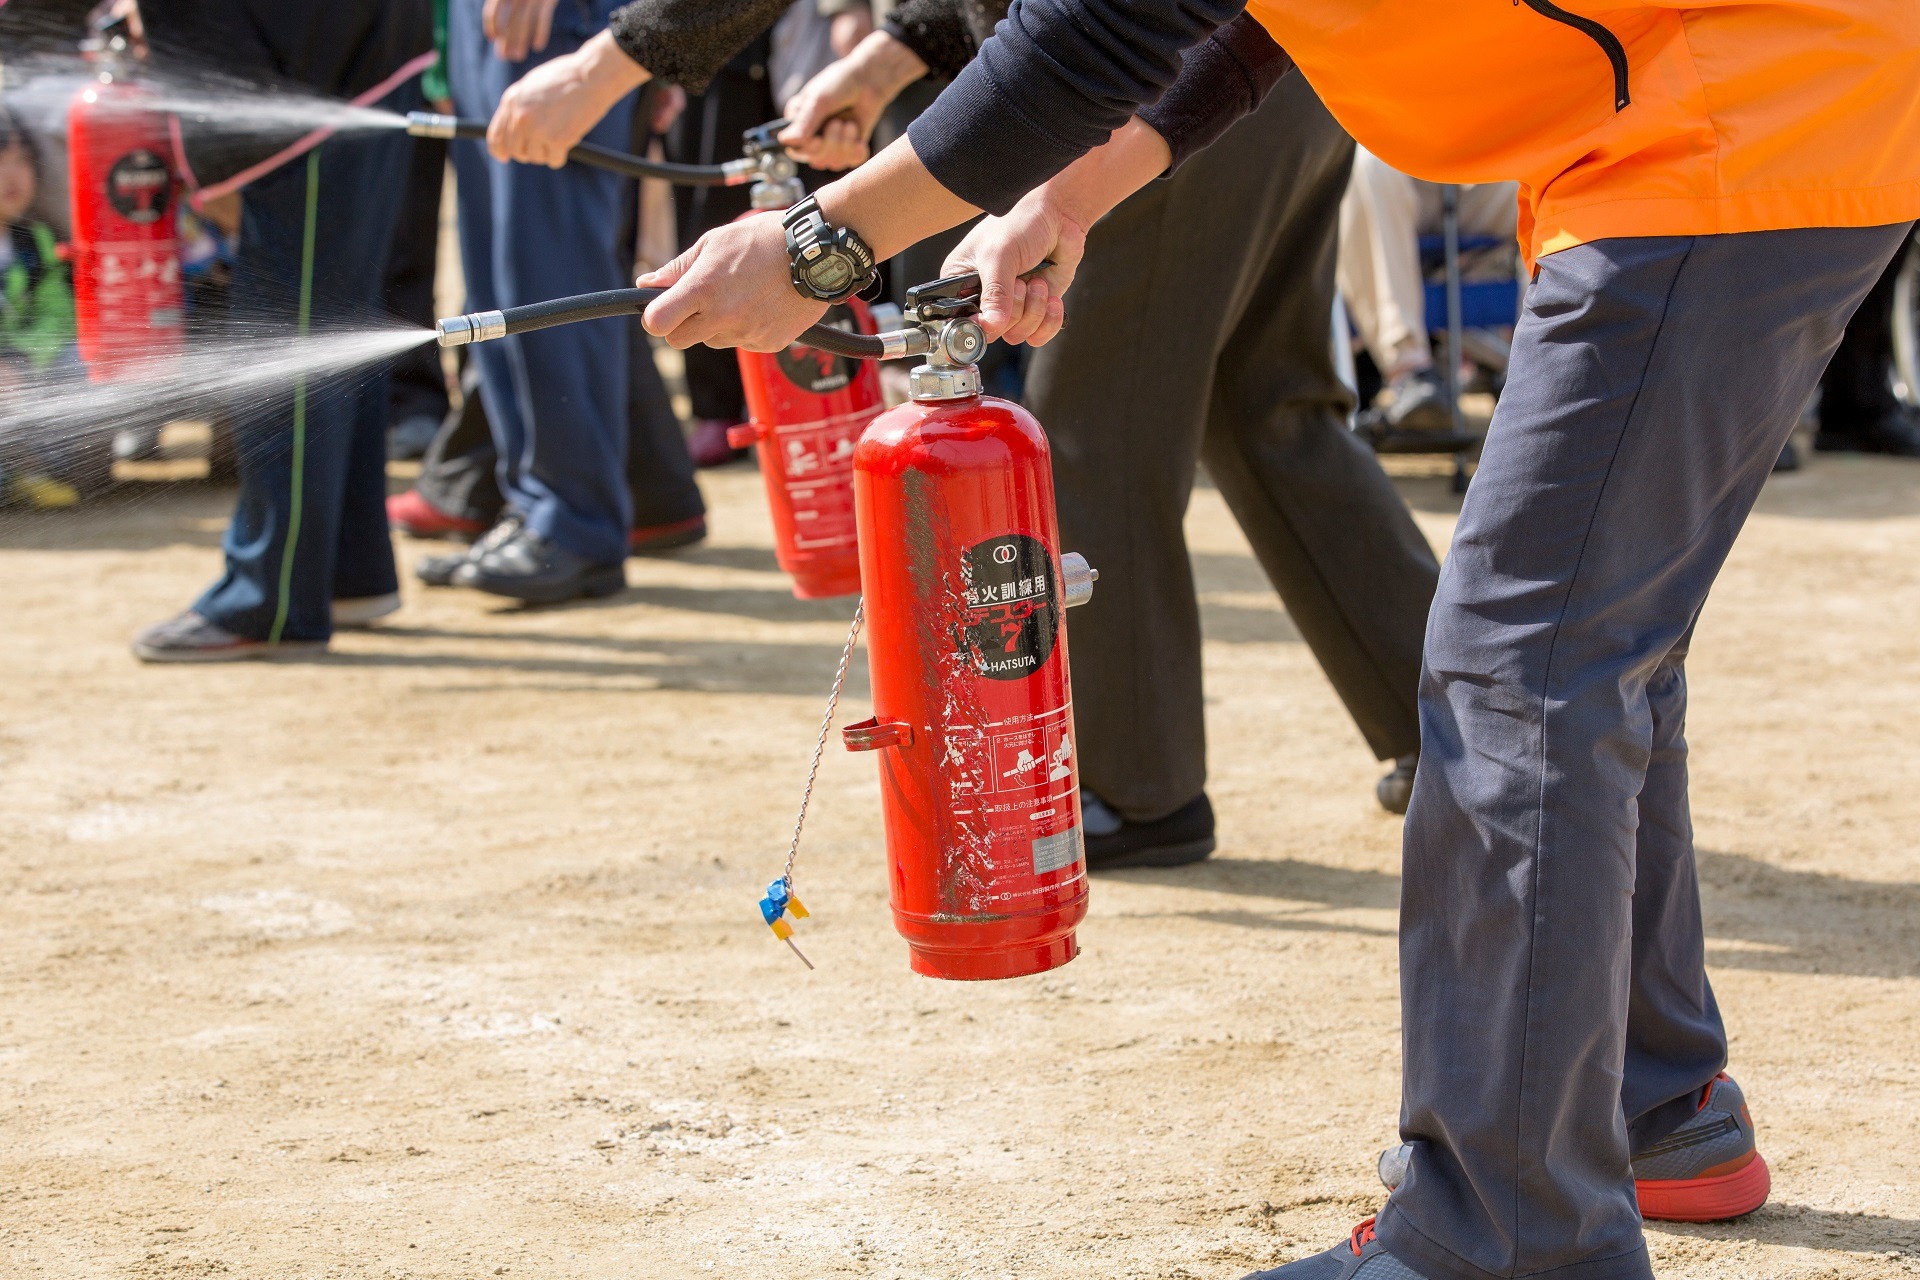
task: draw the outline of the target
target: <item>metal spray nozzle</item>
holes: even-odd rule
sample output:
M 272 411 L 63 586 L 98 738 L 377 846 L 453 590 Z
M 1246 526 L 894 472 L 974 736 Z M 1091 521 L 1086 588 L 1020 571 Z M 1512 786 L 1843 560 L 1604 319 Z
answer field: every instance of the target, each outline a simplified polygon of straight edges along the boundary
M 498 309 L 441 319 L 436 325 L 438 346 L 448 348 L 507 337 L 507 325 L 504 313 Z
M 458 136 L 459 118 L 454 116 L 421 111 L 407 113 L 407 132 L 412 136 L 425 138 L 452 139 Z

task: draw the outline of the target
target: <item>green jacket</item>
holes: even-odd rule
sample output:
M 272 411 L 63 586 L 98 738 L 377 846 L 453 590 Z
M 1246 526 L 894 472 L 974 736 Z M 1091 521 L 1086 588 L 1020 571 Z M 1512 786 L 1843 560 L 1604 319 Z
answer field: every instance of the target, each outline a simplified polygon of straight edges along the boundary
M 43 370 L 76 341 L 74 303 L 68 269 L 58 255 L 58 243 L 49 227 L 36 222 L 29 227 L 14 227 L 9 232 L 14 240 L 15 258 L 0 278 L 0 356 L 21 356 L 35 372 Z M 30 259 L 22 252 L 30 243 L 34 258 Z

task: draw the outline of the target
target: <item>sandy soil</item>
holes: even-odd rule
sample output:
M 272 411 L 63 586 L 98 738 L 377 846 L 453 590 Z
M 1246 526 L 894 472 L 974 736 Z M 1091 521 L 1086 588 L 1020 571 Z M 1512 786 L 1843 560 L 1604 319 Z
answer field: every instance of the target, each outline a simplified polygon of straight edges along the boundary
M 1220 856 L 1199 869 L 1101 878 L 1079 961 L 1052 976 L 979 987 L 914 979 L 887 918 L 873 763 L 832 750 L 800 866 L 812 975 L 758 925 L 753 900 L 776 870 L 848 607 L 793 602 L 772 563 L 754 474 L 712 476 L 716 539 L 687 555 L 632 564 L 628 593 L 599 606 L 517 613 L 462 592 L 414 593 L 394 624 L 303 664 L 148 670 L 126 654 L 129 632 L 185 604 L 210 575 L 229 494 L 193 484 L 0 526 L 7 625 L 0 632 L 0 1266 L 7 1277 L 1232 1277 L 1324 1247 L 1379 1203 L 1371 1156 L 1391 1136 L 1397 1096 L 1395 916 L 1399 824 L 1374 808 L 1370 760 L 1211 491 L 1197 494 L 1190 525 L 1206 598 Z M 1920 751 L 1920 466 L 1825 459 L 1772 485 L 1701 628 L 1693 669 L 1697 813 L 1715 974 L 1776 1179 L 1775 1202 L 1748 1221 L 1650 1233 L 1663 1278 L 1920 1275 Z M 1402 481 L 1437 543 L 1453 520 L 1443 481 Z

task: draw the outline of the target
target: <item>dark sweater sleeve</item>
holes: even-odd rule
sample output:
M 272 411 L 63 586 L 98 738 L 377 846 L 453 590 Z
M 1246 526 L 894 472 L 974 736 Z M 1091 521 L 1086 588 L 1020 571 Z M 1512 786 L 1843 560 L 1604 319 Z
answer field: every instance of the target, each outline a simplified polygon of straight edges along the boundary
M 1169 175 L 1194 154 L 1218 140 L 1234 122 L 1257 109 L 1274 86 L 1295 64 L 1257 21 L 1244 13 L 1186 51 L 1177 82 L 1156 102 L 1137 114 L 1166 139 L 1172 151 Z
M 956 0 L 905 0 L 885 20 L 882 28 L 928 65 L 930 75 L 949 80 L 957 77 L 974 56 L 978 44 Z
M 704 90 L 716 74 L 757 36 L 771 28 L 791 5 L 792 0 L 635 0 L 611 14 L 611 34 L 621 50 L 656 77 L 697 93 Z
M 1178 76 L 1184 51 L 1239 14 L 1245 0 L 1017 0 L 977 56 L 908 131 L 916 154 L 943 186 L 969 203 L 996 213 L 1006 213 L 1019 198 L 1103 142 L 1145 104 L 1157 101 Z

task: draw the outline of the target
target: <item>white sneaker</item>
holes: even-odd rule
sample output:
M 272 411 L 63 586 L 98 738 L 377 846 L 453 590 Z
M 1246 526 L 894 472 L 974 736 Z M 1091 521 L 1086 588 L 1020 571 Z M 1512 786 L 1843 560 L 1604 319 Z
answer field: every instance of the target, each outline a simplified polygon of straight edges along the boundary
M 401 596 L 397 592 L 374 596 L 332 600 L 332 623 L 335 630 L 365 629 L 378 620 L 399 611 L 402 604 Z

